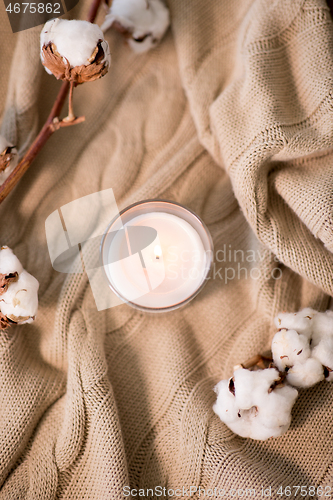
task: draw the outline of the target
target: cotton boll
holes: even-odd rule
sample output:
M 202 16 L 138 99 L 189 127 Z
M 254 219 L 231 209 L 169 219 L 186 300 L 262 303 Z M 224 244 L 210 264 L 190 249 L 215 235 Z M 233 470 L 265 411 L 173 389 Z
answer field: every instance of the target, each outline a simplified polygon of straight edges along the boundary
M 333 369 L 333 337 L 327 337 L 323 339 L 322 339 L 319 344 L 315 347 L 313 348 L 312 353 L 312 357 L 318 359 L 324 367 L 325 366 L 326 366 Z
M 301 311 L 297 313 L 280 313 L 275 317 L 274 322 L 276 327 L 280 329 L 295 330 L 300 334 L 304 335 L 309 339 L 311 338 L 313 327 L 313 322 L 317 312 L 310 308 L 306 308 Z
M 0 252 L 0 274 L 4 274 L 6 275 L 11 274 L 16 272 L 19 273 L 23 272 L 23 267 L 20 262 L 11 249 L 7 246 L 2 246 Z
M 38 305 L 38 295 L 37 295 L 39 284 L 37 280 L 30 274 L 24 270 L 19 274 L 18 280 L 10 285 L 5 293 L 0 296 L 0 307 L 3 314 L 12 321 L 19 324 L 30 323 L 34 320 L 37 313 Z
M 284 371 L 286 367 L 290 367 L 297 363 L 303 363 L 306 359 L 310 357 L 311 352 L 308 339 L 305 335 L 300 335 L 294 330 L 287 330 L 283 329 L 275 334 L 272 341 L 272 352 L 274 363 L 280 371 Z
M 222 421 L 234 432 L 243 437 L 249 437 L 253 439 L 263 440 L 283 434 L 289 427 L 291 418 L 290 413 L 298 393 L 296 389 L 289 387 L 276 387 L 281 381 L 279 373 L 275 368 L 258 371 L 252 371 L 241 369 L 235 370 L 230 392 L 230 381 L 222 381 L 216 386 L 217 400 L 213 408 Z
M 103 41 L 104 37 L 103 33 L 97 24 L 94 24 L 87 21 L 75 20 L 66 20 L 58 18 L 49 21 L 45 24 L 40 37 L 41 53 L 42 61 L 43 58 L 42 47 L 52 42 L 56 47 L 57 51 L 62 57 L 64 61 L 67 60 L 72 68 L 76 66 L 87 65 L 91 63 L 90 59 L 99 41 Z M 109 52 L 105 55 L 105 60 L 110 66 L 110 55 Z
M 258 419 L 258 409 L 255 407 L 251 407 L 253 408 L 238 411 L 237 419 L 235 419 L 227 425 L 234 433 L 242 437 L 247 438 L 258 439 L 256 440 L 266 439 L 271 436 L 263 435 L 262 427 Z
M 237 395 L 235 391 L 237 402 L 240 408 L 246 408 L 248 409 L 252 407 L 253 394 L 256 384 L 256 378 L 254 375 L 256 373 L 242 368 L 234 371 L 234 381 L 235 389 L 237 387 Z
M 294 364 L 294 366 L 289 369 L 287 376 L 287 380 L 292 386 L 307 388 L 312 386 L 324 379 L 324 370 L 321 362 L 314 358 L 308 358 L 304 363 Z
M 40 46 L 41 50 L 40 54 L 42 62 L 47 72 L 54 75 L 59 79 L 83 83 L 87 81 L 92 81 L 106 74 L 111 62 L 109 47 L 99 26 L 86 21 L 76 20 L 67 20 L 58 18 L 48 21 L 44 26 L 40 38 Z
M 148 51 L 158 43 L 164 35 L 170 23 L 169 15 L 169 11 L 161 0 L 113 0 L 109 11 L 101 28 L 104 31 L 111 27 L 115 28 L 125 36 L 134 52 L 141 53 Z
M 290 423 L 290 411 L 298 393 L 296 389 L 288 386 L 285 386 L 276 388 L 268 395 L 270 400 L 266 406 L 267 395 L 264 392 L 261 396 L 261 402 L 260 406 L 262 419 L 267 427 L 279 427 L 284 426 Z
M 0 185 L 3 184 L 8 177 L 14 169 L 18 163 L 18 154 L 17 150 L 4 136 L 0 135 Z
M 298 393 L 296 389 L 289 387 L 276 387 L 273 389 L 275 383 L 280 381 L 279 373 L 274 369 L 267 369 L 262 371 L 252 372 L 256 380 L 252 395 L 252 402 L 256 403 L 255 408 L 257 408 L 257 419 L 252 423 L 251 433 L 247 436 L 253 439 L 265 440 L 271 437 L 276 437 L 283 434 L 289 427 L 291 420 L 291 409 L 297 397 Z
M 229 380 L 222 380 L 215 386 L 214 390 L 217 394 L 217 398 L 216 402 L 213 407 L 214 412 L 219 416 L 221 420 L 227 424 L 233 421 L 238 418 L 237 416 L 239 409 L 237 405 L 235 396 L 229 391 Z
M 323 338 L 333 337 L 333 311 L 327 311 L 323 313 L 317 313 L 314 319 L 313 331 L 312 340 L 312 347 L 316 347 Z
M 312 357 L 318 360 L 323 366 L 332 371 L 329 371 L 327 376 L 325 377 L 328 382 L 333 380 L 333 337 L 326 337 L 320 341 L 318 345 L 312 350 Z
M 0 329 L 6 328 L 13 323 L 19 324 L 30 323 L 35 319 L 38 307 L 38 293 L 39 283 L 34 277 L 24 270 L 20 262 L 9 247 L 5 246 L 0 249 L 0 281 L 1 285 L 0 290 Z
M 276 437 L 286 432 L 290 426 L 291 420 L 291 411 L 296 399 L 298 395 L 298 391 L 294 387 L 285 386 L 275 388 L 268 396 L 267 404 L 261 404 L 261 424 L 267 433 L 271 433 L 272 437 Z
M 279 378 L 279 372 L 275 369 L 271 369 L 255 371 L 251 371 L 246 369 L 239 369 L 234 372 L 234 377 L 235 393 L 237 402 L 240 407 L 250 409 L 253 405 L 253 401 L 260 402 L 261 395 L 266 393 L 274 382 Z
M 265 440 L 271 437 L 277 437 L 285 432 L 289 428 L 291 417 L 289 412 L 285 421 L 289 422 L 286 425 L 274 427 L 266 424 L 266 422 L 262 415 L 259 414 L 259 410 L 255 405 L 253 407 L 247 410 L 239 410 L 239 417 L 228 425 L 231 430 L 242 437 L 258 440 Z

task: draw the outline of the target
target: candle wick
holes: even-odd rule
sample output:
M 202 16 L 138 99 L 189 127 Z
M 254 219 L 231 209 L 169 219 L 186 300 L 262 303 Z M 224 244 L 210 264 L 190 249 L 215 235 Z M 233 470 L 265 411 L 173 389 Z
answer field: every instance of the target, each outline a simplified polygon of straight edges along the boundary
M 154 249 L 155 257 L 156 260 L 160 259 L 161 254 L 162 256 L 162 251 L 160 246 L 158 245 L 156 245 Z

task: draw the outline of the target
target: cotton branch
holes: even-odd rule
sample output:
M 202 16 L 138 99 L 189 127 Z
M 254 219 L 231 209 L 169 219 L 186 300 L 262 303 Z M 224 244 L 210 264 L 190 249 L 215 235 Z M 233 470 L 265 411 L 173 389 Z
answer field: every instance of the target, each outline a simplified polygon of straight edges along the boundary
M 261 440 L 279 436 L 288 430 L 291 420 L 291 410 L 298 393 L 296 388 L 308 388 L 324 380 L 328 382 L 333 381 L 333 312 L 329 310 L 324 313 L 307 308 L 295 313 L 280 313 L 275 319 L 275 326 L 279 329 L 272 339 L 271 354 L 257 355 L 239 365 L 235 366 L 233 376 L 228 380 L 222 380 L 214 388 L 217 398 L 213 408 L 215 412 L 232 431 L 241 436 Z
M 70 88 L 69 82 L 63 82 L 57 97 L 49 115 L 44 125 L 24 156 L 12 172 L 0 187 L 0 203 L 5 199 L 14 188 L 27 170 L 35 158 L 52 134 L 61 127 L 74 125 L 84 121 L 84 117 L 77 118 L 69 122 L 64 122 L 58 119 L 64 104 Z M 89 22 L 93 23 L 96 17 L 101 1 L 102 0 L 93 0 L 87 19 Z

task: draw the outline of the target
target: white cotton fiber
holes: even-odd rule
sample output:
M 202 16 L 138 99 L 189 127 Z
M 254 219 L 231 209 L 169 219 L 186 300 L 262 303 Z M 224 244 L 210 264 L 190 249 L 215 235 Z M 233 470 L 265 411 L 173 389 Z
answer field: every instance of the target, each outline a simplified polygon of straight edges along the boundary
M 307 359 L 304 363 L 294 364 L 294 366 L 289 369 L 287 376 L 287 380 L 292 386 L 307 388 L 312 386 L 324 379 L 324 372 L 322 364 L 318 360 L 311 357 Z
M 169 11 L 163 1 L 159 0 L 113 0 L 109 11 L 101 28 L 104 32 L 113 25 L 120 31 L 126 33 L 127 39 L 130 46 L 136 53 L 142 53 L 147 51 L 156 46 L 164 35 L 169 25 L 170 21 Z
M 105 56 L 102 62 L 106 62 L 110 66 L 111 60 L 108 44 L 105 42 L 103 33 L 99 26 L 88 21 L 57 19 L 49 20 L 44 26 L 40 36 L 41 58 L 43 62 L 43 55 L 42 48 L 50 43 L 54 44 L 58 53 L 65 61 L 67 60 L 72 68 L 83 65 L 87 66 L 91 63 L 89 60 L 94 52 L 99 41 L 101 41 Z M 46 67 L 46 71 L 51 72 Z
M 259 440 L 263 440 L 283 434 L 289 427 L 291 419 L 291 409 L 298 395 L 297 390 L 291 387 L 277 387 L 273 385 L 281 380 L 278 372 L 275 368 L 257 371 L 250 371 L 242 368 L 234 371 L 233 383 L 234 395 L 230 390 L 230 381 L 222 380 L 215 388 L 217 399 L 213 409 L 220 418 L 232 431 L 241 436 Z
M 19 260 L 13 252 L 8 246 L 2 246 L 0 252 L 0 274 L 9 274 L 17 272 L 20 273 L 23 271 L 23 267 L 20 262 Z
M 37 313 L 38 305 L 38 295 L 37 295 L 39 284 L 37 280 L 30 274 L 27 271 L 23 270 L 19 275 L 18 281 L 12 283 L 8 286 L 8 290 L 2 295 L 0 297 L 0 304 L 1 312 L 8 318 L 16 323 L 31 323 L 34 319 Z
M 327 311 L 323 313 L 317 313 L 314 319 L 313 331 L 312 340 L 312 347 L 316 347 L 322 339 L 327 338 L 333 337 L 333 311 Z
M 308 339 L 305 335 L 300 335 L 294 330 L 288 330 L 284 329 L 276 333 L 272 341 L 272 346 L 271 346 L 274 363 L 280 371 L 284 371 L 286 367 L 290 367 L 297 363 L 303 363 L 310 356 L 311 352 Z
M 0 276 L 3 280 L 4 286 L 1 290 L 0 297 L 0 312 L 2 316 L 2 322 L 8 327 L 8 320 L 18 324 L 30 323 L 34 320 L 37 313 L 38 305 L 38 292 L 39 284 L 37 280 L 23 268 L 20 262 L 11 249 L 5 246 L 0 249 Z M 10 275 L 14 275 L 8 281 L 6 277 Z
M 316 316 L 317 312 L 310 308 L 306 308 L 301 311 L 296 313 L 280 313 L 276 316 L 274 320 L 275 326 L 279 329 L 296 330 L 300 334 L 304 335 L 310 339 L 312 334 L 314 317 Z

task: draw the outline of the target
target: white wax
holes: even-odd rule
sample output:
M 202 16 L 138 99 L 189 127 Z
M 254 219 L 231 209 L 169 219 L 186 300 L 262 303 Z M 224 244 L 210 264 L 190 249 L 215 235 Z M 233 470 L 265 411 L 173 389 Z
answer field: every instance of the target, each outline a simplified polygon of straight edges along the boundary
M 111 244 L 109 251 L 109 260 L 110 264 L 106 265 L 106 271 L 113 287 L 123 298 L 140 306 L 152 308 L 162 308 L 171 307 L 182 302 L 195 293 L 205 279 L 207 258 L 201 238 L 193 226 L 180 217 L 164 212 L 152 212 L 139 215 L 124 224 L 125 231 L 120 232 Z M 154 228 L 157 232 L 157 239 L 139 253 L 131 254 L 130 247 L 126 230 L 130 226 L 144 226 Z

